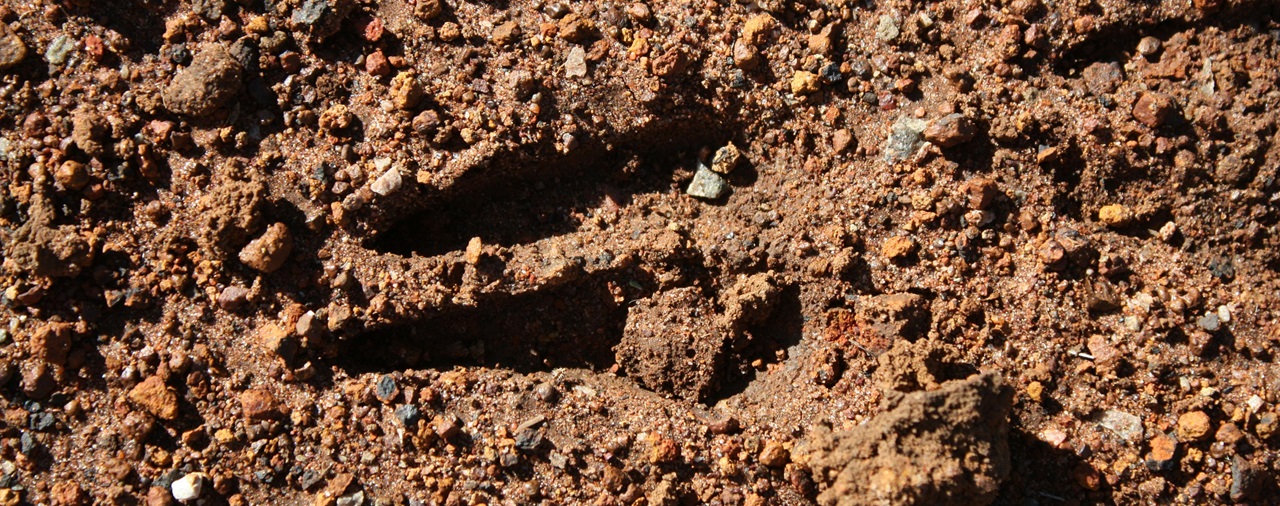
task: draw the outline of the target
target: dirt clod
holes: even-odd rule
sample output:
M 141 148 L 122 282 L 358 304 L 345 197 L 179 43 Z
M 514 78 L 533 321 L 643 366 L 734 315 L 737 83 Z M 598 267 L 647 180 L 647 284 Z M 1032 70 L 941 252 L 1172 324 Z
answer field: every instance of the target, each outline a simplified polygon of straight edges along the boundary
M 1186 441 L 1199 441 L 1207 438 L 1212 430 L 1211 420 L 1207 413 L 1203 411 L 1190 411 L 1179 416 L 1177 428 L 1179 439 Z
M 989 504 L 995 497 L 1001 483 L 1009 475 L 1008 418 L 1012 403 L 1012 391 L 995 374 L 983 374 L 964 380 L 951 381 L 934 391 L 908 394 L 895 406 L 855 429 L 838 433 L 822 425 L 796 444 L 792 459 L 808 470 L 821 489 L 816 499 L 821 505 L 886 504 Z
M 239 62 L 222 45 L 213 45 L 197 55 L 190 66 L 178 72 L 162 94 L 165 107 L 176 113 L 196 118 L 205 117 L 231 102 L 241 91 L 243 70 Z
M 719 326 L 719 318 L 709 300 L 702 296 L 699 289 L 690 287 L 672 290 L 639 302 L 629 310 L 622 339 L 616 348 L 617 361 L 628 375 L 647 388 L 692 400 L 703 400 L 718 387 L 722 374 L 724 345 L 728 332 Z
M 287 227 L 281 223 L 275 223 L 268 227 L 261 236 L 249 242 L 239 253 L 239 259 L 245 264 L 259 271 L 266 273 L 274 272 L 283 266 L 293 248 L 293 239 Z
M 129 400 L 152 415 L 162 419 L 169 420 L 176 419 L 179 413 L 178 398 L 174 390 L 164 383 L 164 379 L 159 376 L 150 376 L 135 386 L 129 393 Z
M 0 72 L 6 71 L 22 62 L 26 58 L 27 49 L 26 45 L 18 34 L 10 30 L 8 26 L 0 24 Z

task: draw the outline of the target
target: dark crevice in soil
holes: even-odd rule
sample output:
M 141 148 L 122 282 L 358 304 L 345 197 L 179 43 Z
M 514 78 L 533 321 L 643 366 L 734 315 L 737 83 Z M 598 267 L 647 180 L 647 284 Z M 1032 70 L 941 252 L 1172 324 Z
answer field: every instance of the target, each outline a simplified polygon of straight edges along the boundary
M 623 139 L 614 143 L 590 137 L 566 155 L 552 156 L 550 161 L 519 163 L 530 158 L 518 153 L 495 156 L 495 160 L 482 170 L 472 170 L 448 189 L 438 194 L 425 196 L 422 210 L 396 222 L 369 244 L 372 248 L 383 253 L 431 256 L 464 249 L 471 237 L 480 237 L 485 243 L 506 246 L 525 244 L 573 232 L 590 213 L 608 200 L 620 208 L 629 205 L 637 195 L 673 190 L 673 173 L 682 164 L 690 168 L 699 148 L 724 144 L 732 130 L 721 124 L 699 129 L 693 126 L 708 126 L 706 120 L 686 118 L 659 121 L 630 135 L 604 135 Z
M 564 367 L 600 370 L 609 368 L 615 361 L 613 348 L 621 339 L 627 315 L 627 305 L 616 303 L 608 282 L 629 286 L 651 287 L 657 284 L 637 270 L 593 276 L 586 280 L 554 289 L 480 301 L 473 307 L 448 312 L 414 322 L 376 329 L 348 339 L 338 364 L 352 374 L 420 368 L 446 369 L 455 366 L 477 365 L 509 369 L 524 374 Z M 635 293 L 628 296 L 643 297 L 649 293 Z
M 1177 18 L 1150 24 L 1138 24 L 1124 23 L 1102 28 L 1092 38 L 1066 51 L 1058 61 L 1054 71 L 1060 75 L 1067 76 L 1073 71 L 1078 71 L 1095 62 L 1122 62 L 1129 59 L 1141 38 L 1151 36 L 1164 40 L 1175 33 L 1193 29 L 1202 29 L 1208 26 L 1216 26 L 1224 30 L 1233 30 L 1245 25 L 1263 26 L 1280 16 L 1280 5 L 1271 0 L 1254 0 L 1234 4 L 1215 14 L 1210 14 L 1202 21 Z
M 757 371 L 749 366 L 756 358 L 766 364 L 777 362 L 777 352 L 781 350 L 797 350 L 803 336 L 804 317 L 799 285 L 793 285 L 784 289 L 779 296 L 778 305 L 773 314 L 763 325 L 748 330 L 751 338 L 741 351 L 730 350 L 726 362 L 728 369 L 725 374 L 721 387 L 704 402 L 708 405 L 714 405 L 721 400 L 730 398 L 743 392 L 757 379 Z

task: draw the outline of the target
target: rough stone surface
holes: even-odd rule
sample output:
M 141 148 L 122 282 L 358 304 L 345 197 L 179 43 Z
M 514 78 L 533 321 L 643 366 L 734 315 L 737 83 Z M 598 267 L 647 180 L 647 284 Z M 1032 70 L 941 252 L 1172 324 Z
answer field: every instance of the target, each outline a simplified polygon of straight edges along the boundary
M 196 56 L 192 64 L 178 73 L 162 93 L 163 102 L 166 108 L 173 112 L 195 118 L 201 118 L 209 115 L 230 102 L 241 91 L 243 70 L 240 65 L 223 46 L 212 46 Z
M 1133 109 L 1133 117 L 1146 126 L 1153 128 L 1163 125 L 1174 112 L 1175 106 L 1172 99 L 1167 95 L 1155 92 L 1144 92 L 1137 100 Z
M 174 390 L 166 385 L 161 377 L 153 375 L 136 385 L 129 393 L 129 400 L 154 416 L 167 420 L 176 419 L 179 413 L 178 399 Z
M 314 42 L 320 41 L 336 33 L 341 28 L 343 20 L 352 12 L 356 5 L 355 0 L 305 0 L 300 6 L 295 8 L 290 18 L 294 29 L 305 33 Z M 438 10 L 439 2 L 428 2 L 436 5 Z
M 273 418 L 280 415 L 280 410 L 276 398 L 270 391 L 265 388 L 255 388 L 244 391 L 240 394 L 239 399 L 244 416 L 249 419 L 253 420 Z
M 711 169 L 716 172 L 722 174 L 728 174 L 734 171 L 742 160 L 743 156 L 737 146 L 732 143 L 729 143 L 717 150 L 712 159 Z
M 754 16 L 747 21 L 744 26 L 741 39 L 754 46 L 761 46 L 767 42 L 772 32 L 777 26 L 777 20 L 767 13 L 761 13 Z
M 800 95 L 815 93 L 819 90 L 819 78 L 817 74 L 805 71 L 798 71 L 794 73 L 791 82 L 791 90 L 793 94 Z
M 908 117 L 903 117 L 894 123 L 884 148 L 884 157 L 887 162 L 894 163 L 904 160 L 916 152 L 923 143 L 923 138 L 922 134 L 928 125 L 924 120 Z
M 700 164 L 699 167 L 686 190 L 686 194 L 696 197 L 712 200 L 718 199 L 726 193 L 728 189 L 728 184 L 720 175 Z
M 1122 205 L 1113 204 L 1104 206 L 1099 210 L 1098 217 L 1100 222 L 1110 227 L 1122 227 L 1127 225 L 1133 220 L 1133 211 L 1126 206 Z
M 792 451 L 792 460 L 808 471 L 819 487 L 818 504 L 825 506 L 875 504 L 908 505 L 923 504 L 982 505 L 991 503 L 1010 470 L 1010 457 L 1007 439 L 1009 413 L 1012 407 L 1013 393 L 996 374 L 989 373 L 946 383 L 936 391 L 908 393 L 890 410 L 875 417 L 864 425 L 849 431 L 834 432 L 822 424 L 796 444 Z
M 972 140 L 977 133 L 977 129 L 972 120 L 961 114 L 955 113 L 940 118 L 927 127 L 923 132 L 924 138 L 932 143 L 945 148 L 953 147 Z
M 566 77 L 573 78 L 585 77 L 588 72 L 588 67 L 585 60 L 586 54 L 584 50 L 580 47 L 575 46 L 568 51 L 564 65 L 565 73 Z
M 1101 96 L 1115 92 L 1117 88 L 1124 80 L 1123 68 L 1116 62 L 1096 62 L 1086 67 L 1082 73 L 1086 87 L 1094 96 Z
M 390 84 L 390 92 L 393 105 L 402 110 L 411 110 L 419 105 L 423 98 L 424 94 L 423 87 L 412 72 L 401 72 L 394 77 Z
M 1199 441 L 1207 438 L 1212 429 L 1212 423 L 1210 417 L 1203 411 L 1190 411 L 1179 416 L 1177 430 L 1179 438 L 1184 441 Z
M 882 245 L 881 252 L 886 259 L 897 261 L 905 259 L 916 252 L 918 245 L 912 237 L 908 236 L 896 236 L 886 239 Z

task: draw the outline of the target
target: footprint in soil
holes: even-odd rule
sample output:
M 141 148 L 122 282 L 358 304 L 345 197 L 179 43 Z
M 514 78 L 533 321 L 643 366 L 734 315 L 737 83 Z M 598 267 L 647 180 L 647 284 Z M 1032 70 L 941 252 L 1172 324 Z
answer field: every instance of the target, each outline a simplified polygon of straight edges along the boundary
M 680 167 L 696 166 L 694 154 L 699 146 L 724 144 L 722 132 L 682 132 L 653 129 L 640 132 L 620 149 L 588 144 L 552 161 L 511 170 L 495 166 L 473 169 L 444 192 L 427 199 L 414 211 L 368 243 L 376 258 L 389 262 L 422 262 L 443 267 L 443 288 L 455 296 L 345 338 L 337 357 L 343 367 L 353 372 L 479 364 L 527 373 L 565 367 L 616 371 L 631 377 L 644 388 L 702 403 L 742 390 L 750 362 L 774 355 L 753 333 L 799 336 L 800 308 L 796 290 L 785 290 L 785 281 L 772 272 L 717 278 L 719 269 L 688 244 L 688 239 L 649 213 L 628 211 L 674 196 L 683 200 Z M 429 298 L 429 290 L 405 289 L 397 298 Z M 751 182 L 750 168 L 728 178 L 737 185 Z M 633 154 L 648 146 L 666 146 L 642 157 Z

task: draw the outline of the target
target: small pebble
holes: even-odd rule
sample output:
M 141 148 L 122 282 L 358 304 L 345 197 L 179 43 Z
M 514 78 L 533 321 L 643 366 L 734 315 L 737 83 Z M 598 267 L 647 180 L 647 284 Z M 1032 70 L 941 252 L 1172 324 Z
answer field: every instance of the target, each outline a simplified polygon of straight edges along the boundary
M 259 237 L 251 241 L 240 251 L 238 258 L 246 265 L 264 273 L 271 273 L 283 266 L 293 248 L 293 239 L 288 229 L 283 223 L 275 223 L 268 227 L 266 231 Z
M 1156 128 L 1164 124 L 1174 111 L 1175 107 L 1173 100 L 1169 96 L 1155 92 L 1144 92 L 1135 103 L 1133 111 L 1133 117 L 1143 124 L 1151 128 Z
M 1098 416 L 1096 420 L 1102 427 L 1106 428 L 1122 438 L 1131 442 L 1141 442 L 1144 432 L 1141 418 L 1126 412 L 1115 410 L 1107 410 Z
M 265 388 L 254 388 L 245 391 L 240 394 L 239 399 L 242 409 L 243 415 L 250 420 L 258 420 L 276 417 L 280 414 L 278 403 L 275 397 L 270 391 Z
M 1101 208 L 1098 213 L 1098 218 L 1100 222 L 1109 227 L 1116 228 L 1127 226 L 1133 219 L 1133 212 L 1128 206 L 1117 204 L 1111 204 Z
M 421 412 L 419 408 L 412 404 L 402 404 L 404 405 L 397 406 L 394 412 L 397 419 L 406 427 L 413 427 L 421 418 Z
M 50 43 L 45 52 L 45 59 L 50 65 L 57 66 L 61 66 L 67 62 L 70 52 L 75 49 L 75 43 L 72 38 L 64 34 L 57 37 Z
M 900 28 L 899 23 L 895 16 L 887 14 L 880 17 L 876 28 L 876 37 L 883 41 L 892 41 L 898 38 L 900 34 Z
M 743 158 L 739 149 L 733 143 L 730 143 L 718 149 L 713 157 L 712 162 L 711 169 L 716 172 L 722 174 L 729 174 L 737 167 Z
M 907 116 L 903 116 L 895 122 L 891 129 L 891 133 L 886 141 L 884 149 L 884 159 L 890 163 L 895 163 L 906 159 L 916 152 L 923 143 L 923 132 L 928 126 L 925 121 Z
M 437 435 L 444 439 L 450 439 L 457 435 L 461 432 L 462 425 L 459 419 L 455 415 L 446 414 L 435 417 L 432 424 Z
M 25 59 L 27 52 L 27 48 L 25 44 L 19 36 L 8 28 L 6 23 L 0 22 L 0 72 L 4 72 L 20 63 Z
M 1039 403 L 1043 401 L 1044 388 L 1042 383 L 1038 381 L 1032 381 L 1026 388 L 1026 392 L 1029 398 L 1030 398 L 1035 402 Z
M 199 498 L 202 496 L 207 479 L 207 475 L 200 472 L 186 474 L 186 475 L 172 483 L 171 490 L 174 498 L 179 501 L 191 501 Z
M 767 441 L 760 453 L 759 457 L 760 463 L 766 466 L 776 468 L 783 468 L 790 460 L 790 451 L 781 443 L 774 441 Z
M 1157 53 L 1161 47 L 1161 41 L 1154 37 L 1147 36 L 1142 38 L 1138 43 L 1137 50 L 1142 56 L 1151 56 Z
M 380 376 L 375 385 L 375 397 L 379 400 L 385 403 L 391 403 L 399 395 L 400 391 L 394 378 L 388 374 Z
M 178 399 L 174 390 L 168 387 L 160 376 L 151 376 L 137 384 L 128 395 L 129 400 L 157 418 L 165 420 L 175 420 L 179 413 Z
M 1212 428 L 1210 417 L 1203 411 L 1192 411 L 1179 416 L 1177 427 L 1178 438 L 1183 441 L 1199 441 L 1204 439 L 1209 435 Z
M 916 242 L 912 237 L 906 236 L 896 236 L 886 239 L 881 248 L 881 251 L 884 257 L 890 260 L 901 260 L 905 259 L 915 252 L 918 246 Z
M 578 78 L 585 77 L 589 71 L 585 59 L 585 51 L 579 46 L 574 46 L 569 51 L 566 57 L 564 65 L 565 72 L 565 76 L 569 78 Z
M 1176 455 L 1178 443 L 1174 438 L 1162 433 L 1159 433 L 1149 441 L 1150 450 L 1145 464 L 1148 469 L 1154 472 L 1169 471 L 1173 470 L 1176 463 Z
M 1220 328 L 1221 324 L 1219 316 L 1216 312 L 1210 312 L 1197 319 L 1197 325 L 1202 329 L 1208 332 L 1217 332 Z
M 59 167 L 55 173 L 55 179 L 64 187 L 73 190 L 81 190 L 89 181 L 89 174 L 84 164 L 74 160 L 65 160 Z
M 238 61 L 220 44 L 205 50 L 196 56 L 192 64 L 177 73 L 168 86 L 163 89 L 161 96 L 165 107 L 175 113 L 197 118 L 209 115 L 220 108 L 230 103 L 241 90 L 243 69 Z
M 392 167 L 372 182 L 369 189 L 379 196 L 386 196 L 394 193 L 402 187 L 403 179 L 397 167 Z
M 698 169 L 686 190 L 687 194 L 692 196 L 709 200 L 714 200 L 719 198 L 727 192 L 728 188 L 728 184 L 720 175 L 699 163 Z
M 543 382 L 536 385 L 533 392 L 543 401 L 549 403 L 554 403 L 559 399 L 560 393 L 552 383 Z
M 973 140 L 977 132 L 976 127 L 970 119 L 959 113 L 953 113 L 937 120 L 923 131 L 923 135 L 926 140 L 941 147 L 948 148 Z
M 248 302 L 251 292 L 248 288 L 236 285 L 231 285 L 223 289 L 219 294 L 217 298 L 217 302 L 219 307 L 225 310 L 232 311 L 242 307 Z
M 803 95 L 813 93 L 818 91 L 820 82 L 817 74 L 805 71 L 796 71 L 793 76 L 791 83 L 791 90 L 794 95 Z

